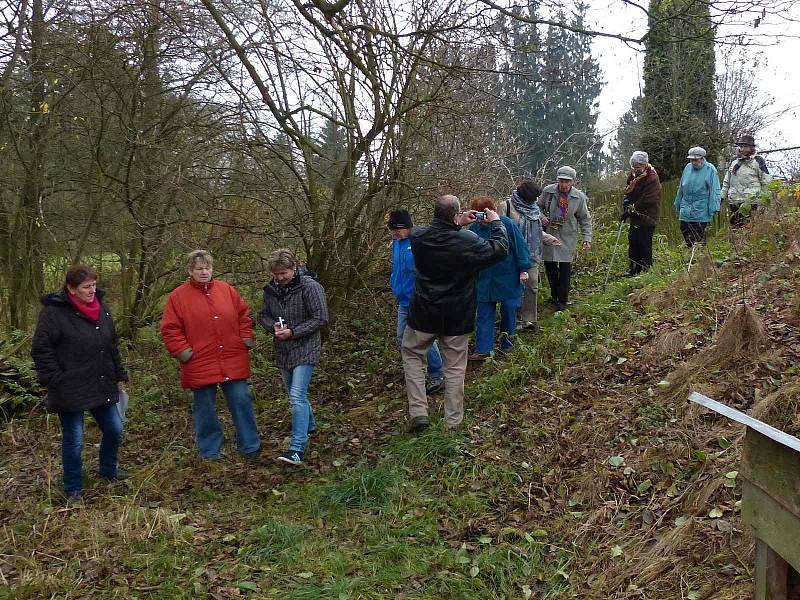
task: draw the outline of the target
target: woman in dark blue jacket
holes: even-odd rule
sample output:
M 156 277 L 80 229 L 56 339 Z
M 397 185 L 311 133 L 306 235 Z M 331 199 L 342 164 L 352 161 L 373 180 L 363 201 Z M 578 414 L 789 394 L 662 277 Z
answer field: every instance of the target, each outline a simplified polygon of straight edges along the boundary
M 516 332 L 516 315 L 522 301 L 523 287 L 532 264 L 529 249 L 518 226 L 509 217 L 501 216 L 500 218 L 506 228 L 509 242 L 509 253 L 503 260 L 480 271 L 477 286 L 477 315 L 474 352 L 468 358 L 473 361 L 483 361 L 491 354 L 494 344 L 495 313 L 499 302 L 501 316 L 500 351 L 507 352 L 514 348 L 513 337 Z M 477 211 L 496 210 L 495 202 L 490 197 L 479 197 L 472 200 L 470 208 Z M 491 229 L 479 221 L 468 228 L 483 239 L 488 239 Z
M 128 375 L 122 364 L 115 327 L 110 313 L 102 301 L 104 293 L 96 288 L 98 273 L 86 265 L 76 265 L 67 270 L 64 289 L 60 292 L 46 295 L 41 299 L 44 306 L 38 317 L 31 353 L 40 382 L 48 389 L 47 410 L 59 414 L 62 430 L 63 483 L 67 501 L 78 500 L 82 497 L 82 460 L 84 411 L 90 411 L 102 432 L 99 462 L 99 477 L 108 481 L 128 478 L 127 474 L 117 469 L 117 457 L 123 426 L 116 404 Z

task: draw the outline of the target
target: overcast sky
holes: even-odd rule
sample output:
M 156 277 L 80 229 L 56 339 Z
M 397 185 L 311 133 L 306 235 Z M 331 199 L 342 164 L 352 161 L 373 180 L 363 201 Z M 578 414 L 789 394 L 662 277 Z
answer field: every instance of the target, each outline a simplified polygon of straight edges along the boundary
M 800 79 L 797 64 L 800 59 L 800 39 L 783 37 L 771 45 L 747 51 L 761 64 L 761 75 L 759 83 L 762 92 L 775 98 L 774 111 L 792 108 L 787 114 L 781 117 L 765 131 L 757 132 L 757 144 L 763 149 L 800 145 Z M 621 116 L 629 109 L 631 99 L 640 93 L 643 52 L 638 48 L 629 47 L 617 40 L 594 38 L 593 52 L 602 67 L 606 84 L 600 99 L 600 116 L 597 129 L 602 133 L 608 132 L 611 138 Z M 623 33 L 638 37 L 646 31 L 646 17 L 642 11 L 615 0 L 589 0 L 590 7 L 587 26 L 615 33 Z M 800 25 L 783 23 L 761 25 L 757 30 L 750 29 L 749 33 L 768 34 L 800 35 Z M 800 6 L 796 9 L 800 17 Z

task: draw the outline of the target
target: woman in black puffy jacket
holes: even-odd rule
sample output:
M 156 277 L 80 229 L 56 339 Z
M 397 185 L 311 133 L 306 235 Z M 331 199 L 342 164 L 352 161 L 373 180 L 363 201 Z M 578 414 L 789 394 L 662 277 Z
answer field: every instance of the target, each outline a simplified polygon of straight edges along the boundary
M 115 327 L 111 314 L 102 302 L 103 292 L 96 288 L 98 274 L 88 265 L 75 265 L 67 271 L 63 291 L 42 296 L 43 308 L 39 314 L 31 351 L 40 382 L 49 389 L 46 404 L 48 411 L 59 414 L 62 430 L 63 484 L 67 500 L 80 500 L 83 491 L 82 476 L 83 412 L 89 410 L 103 433 L 100 446 L 99 477 L 107 481 L 124 479 L 128 476 L 117 468 L 117 456 L 123 429 L 121 418 L 116 406 L 120 392 L 128 376 L 122 364 Z

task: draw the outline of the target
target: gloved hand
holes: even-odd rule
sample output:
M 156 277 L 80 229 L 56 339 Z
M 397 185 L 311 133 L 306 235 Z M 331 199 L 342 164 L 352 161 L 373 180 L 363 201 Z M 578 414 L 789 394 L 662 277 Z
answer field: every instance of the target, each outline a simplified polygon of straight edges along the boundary
M 630 206 L 626 206 L 621 215 L 620 216 L 620 221 L 623 222 L 630 218 L 632 216 L 632 212 L 630 208 Z
M 635 200 L 631 197 L 626 195 L 623 199 L 623 207 L 626 208 L 634 204 Z

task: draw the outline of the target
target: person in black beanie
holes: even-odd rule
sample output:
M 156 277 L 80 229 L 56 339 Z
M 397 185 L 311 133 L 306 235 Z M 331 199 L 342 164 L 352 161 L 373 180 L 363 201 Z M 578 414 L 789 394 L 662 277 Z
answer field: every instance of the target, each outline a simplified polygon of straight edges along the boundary
M 397 316 L 396 337 L 401 347 L 408 318 L 408 306 L 414 291 L 416 278 L 414 262 L 409 237 L 413 224 L 409 211 L 402 209 L 393 210 L 390 214 L 387 226 L 391 234 L 392 240 L 392 270 L 390 278 L 390 285 L 397 302 Z M 427 363 L 426 392 L 430 394 L 435 393 L 443 389 L 444 380 L 442 359 L 438 344 L 434 341 L 427 354 Z
M 501 216 L 507 216 L 520 228 L 528 246 L 531 260 L 531 267 L 524 285 L 523 301 L 518 313 L 519 329 L 536 329 L 538 312 L 537 301 L 540 265 L 542 261 L 543 245 L 560 245 L 558 239 L 544 232 L 541 220 L 541 211 L 536 199 L 542 194 L 542 189 L 533 181 L 528 179 L 521 182 L 506 201 L 499 204 L 497 212 Z

